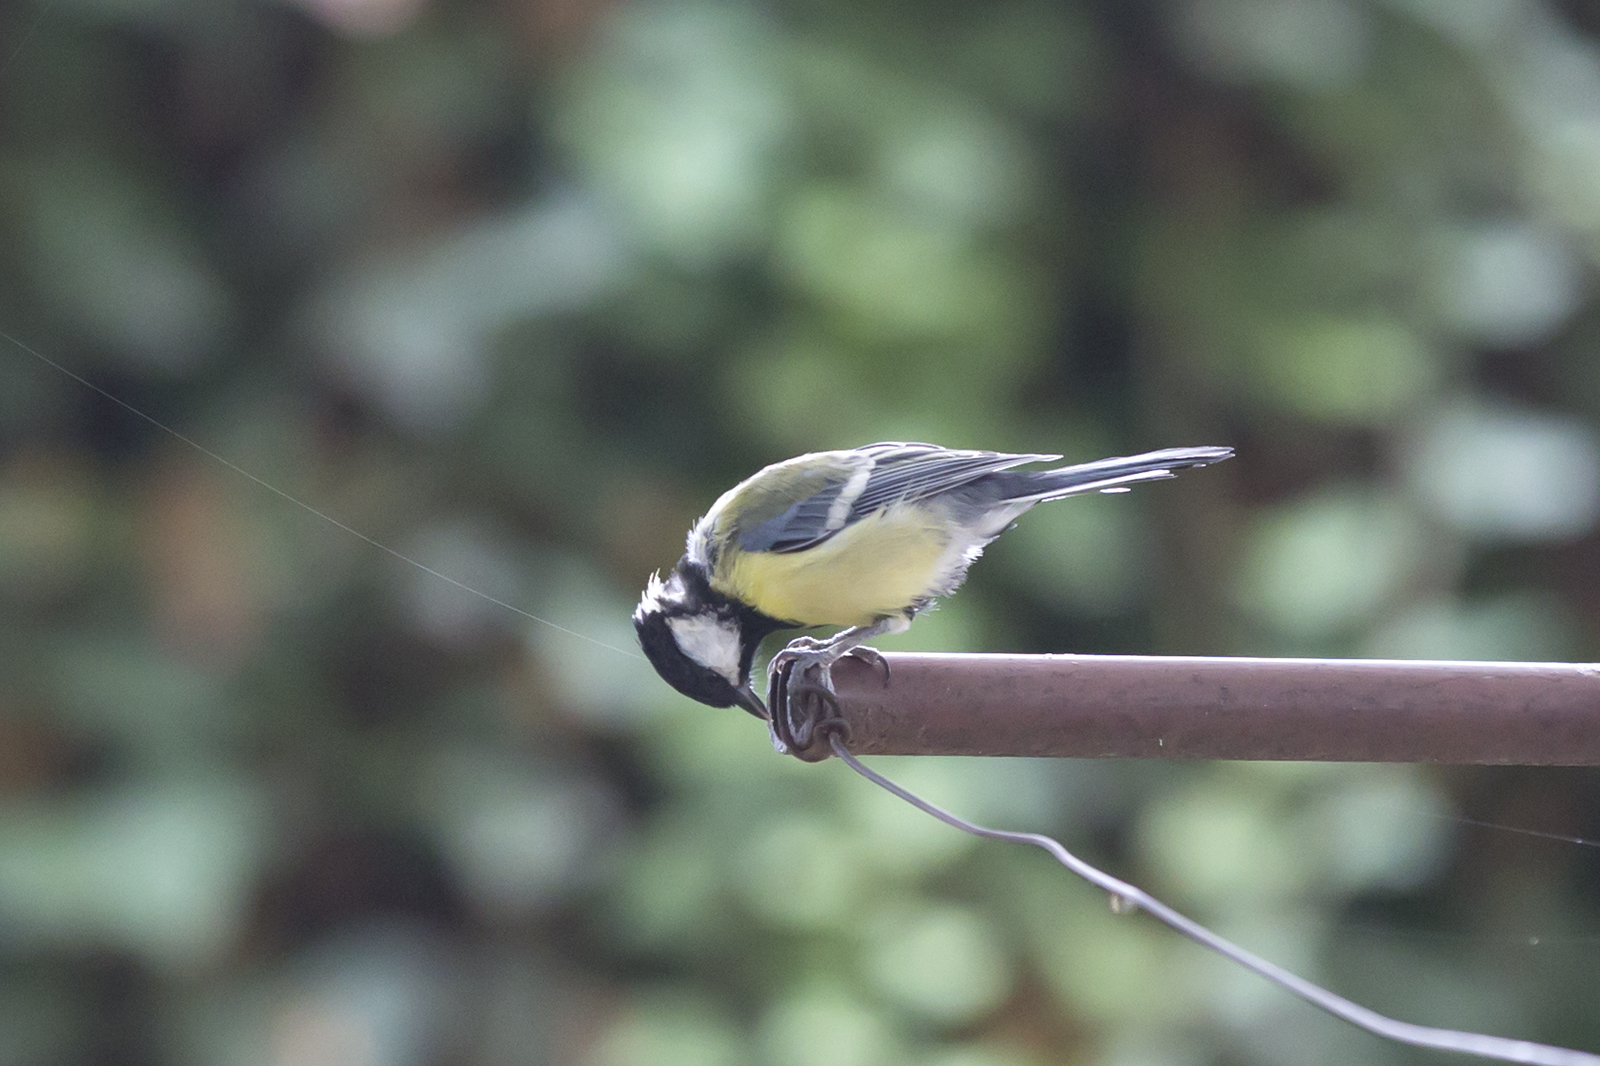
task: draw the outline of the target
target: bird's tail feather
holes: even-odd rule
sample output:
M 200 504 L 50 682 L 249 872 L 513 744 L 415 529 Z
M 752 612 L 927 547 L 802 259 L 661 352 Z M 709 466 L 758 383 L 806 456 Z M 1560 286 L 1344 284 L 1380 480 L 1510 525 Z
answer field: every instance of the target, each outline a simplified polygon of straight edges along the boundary
M 1232 457 L 1233 449 L 1229 447 L 1204 446 L 1200 447 L 1165 449 L 1128 457 L 1115 457 L 1047 471 L 1031 472 L 1008 472 L 1006 479 L 1016 479 L 1014 492 L 1007 495 L 1008 500 L 1037 502 L 1119 487 L 1139 482 L 1173 477 L 1176 470 L 1207 465 Z

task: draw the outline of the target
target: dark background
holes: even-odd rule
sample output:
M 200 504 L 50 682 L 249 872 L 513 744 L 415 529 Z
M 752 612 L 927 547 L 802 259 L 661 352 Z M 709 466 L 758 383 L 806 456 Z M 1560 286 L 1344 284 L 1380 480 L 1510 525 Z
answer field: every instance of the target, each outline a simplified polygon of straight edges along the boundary
M 1095 457 L 1179 444 L 1234 444 L 1239 459 L 1171 482 L 1040 509 L 992 549 L 962 593 L 887 647 L 1595 660 L 1600 616 L 1600 302 L 1600 22 L 1590 4 L 1445 0 L 908 3 L 525 0 L 0 0 L 0 331 L 0 566 L 0 1066 L 579 1064 L 586 1066 L 968 1066 L 1434 1062 L 1355 1033 L 1105 902 L 1037 855 L 964 840 L 844 772 L 775 757 L 758 723 L 679 700 L 635 657 L 628 615 L 648 572 L 676 560 L 687 525 L 731 482 L 797 451 L 892 439 Z M 1600 1048 L 1600 852 L 1477 823 L 1600 837 L 1600 782 L 1591 771 L 1343 766 L 1094 764 L 885 759 L 889 772 L 969 816 L 1050 832 L 1275 960 L 1405 1019 Z M 580 636 L 551 629 L 409 566 L 365 537 Z M 76 374 L 199 445 L 188 444 L 69 376 Z

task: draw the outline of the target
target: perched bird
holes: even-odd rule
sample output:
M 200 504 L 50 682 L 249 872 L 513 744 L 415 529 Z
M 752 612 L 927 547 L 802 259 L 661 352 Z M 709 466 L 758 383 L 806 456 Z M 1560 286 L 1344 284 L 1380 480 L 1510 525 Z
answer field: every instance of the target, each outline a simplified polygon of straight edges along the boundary
M 825 642 L 802 636 L 781 653 L 801 667 L 830 665 L 876 636 L 905 631 L 916 612 L 957 589 L 982 549 L 1037 503 L 1172 476 L 1175 470 L 1218 462 L 1233 455 L 1228 447 L 1177 448 L 1039 471 L 1016 470 L 1022 465 L 1056 461 L 1061 456 L 953 450 L 928 444 L 884 442 L 853 449 L 812 453 L 769 466 L 724 493 L 688 534 L 687 551 L 665 579 L 652 575 L 633 618 L 642 648 L 661 676 L 680 692 L 712 707 L 740 706 L 764 720 L 769 712 L 749 684 L 753 659 L 761 640 L 779 629 L 847 626 Z

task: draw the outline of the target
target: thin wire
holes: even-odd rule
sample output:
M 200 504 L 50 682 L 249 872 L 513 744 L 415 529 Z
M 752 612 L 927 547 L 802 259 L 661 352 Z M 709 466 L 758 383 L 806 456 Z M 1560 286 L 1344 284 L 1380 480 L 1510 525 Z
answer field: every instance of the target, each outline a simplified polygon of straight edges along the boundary
M 861 776 L 954 828 L 982 838 L 1033 845 L 1045 850 L 1070 871 L 1112 895 L 1113 903 L 1121 909 L 1137 906 L 1190 939 L 1278 985 L 1319 1008 L 1380 1037 L 1413 1046 L 1464 1053 L 1502 1061 L 1549 1066 L 1600 1066 L 1600 1055 L 1536 1043 L 1464 1031 L 1417 1025 L 1390 1018 L 1335 994 L 1231 942 L 1137 888 L 1102 871 L 1072 854 L 1061 843 L 1041 834 L 999 830 L 973 824 L 925 800 L 860 763 L 846 748 L 838 730 L 828 736 L 834 754 Z
M 0 67 L 0 75 L 9 70 L 11 66 L 23 50 L 24 46 L 30 41 L 56 0 L 46 0 L 31 23 L 5 61 Z
M 640 655 L 555 623 L 465 584 L 367 535 L 268 482 L 142 411 L 7 333 L 0 331 L 0 337 L 120 407 L 260 487 L 278 496 L 340 530 L 423 572 L 490 603 L 561 633 L 640 661 L 647 661 Z
M 1457 815 L 1442 815 L 1455 823 L 1493 830 L 1588 847 L 1600 847 L 1600 841 L 1582 837 L 1488 822 Z

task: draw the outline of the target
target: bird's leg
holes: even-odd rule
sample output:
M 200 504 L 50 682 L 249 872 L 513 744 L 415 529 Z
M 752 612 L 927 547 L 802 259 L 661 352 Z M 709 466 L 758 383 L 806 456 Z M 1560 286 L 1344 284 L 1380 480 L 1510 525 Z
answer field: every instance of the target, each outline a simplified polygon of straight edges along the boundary
M 831 667 L 846 655 L 859 658 L 871 665 L 883 668 L 887 681 L 888 667 L 882 655 L 874 649 L 862 645 L 878 636 L 904 632 L 910 625 L 909 619 L 897 615 L 881 619 L 869 625 L 850 627 L 825 640 L 804 636 L 796 638 L 774 655 L 768 667 L 769 673 L 793 663 L 793 676 L 802 676 L 814 667 L 821 667 L 820 684 L 832 694 Z

